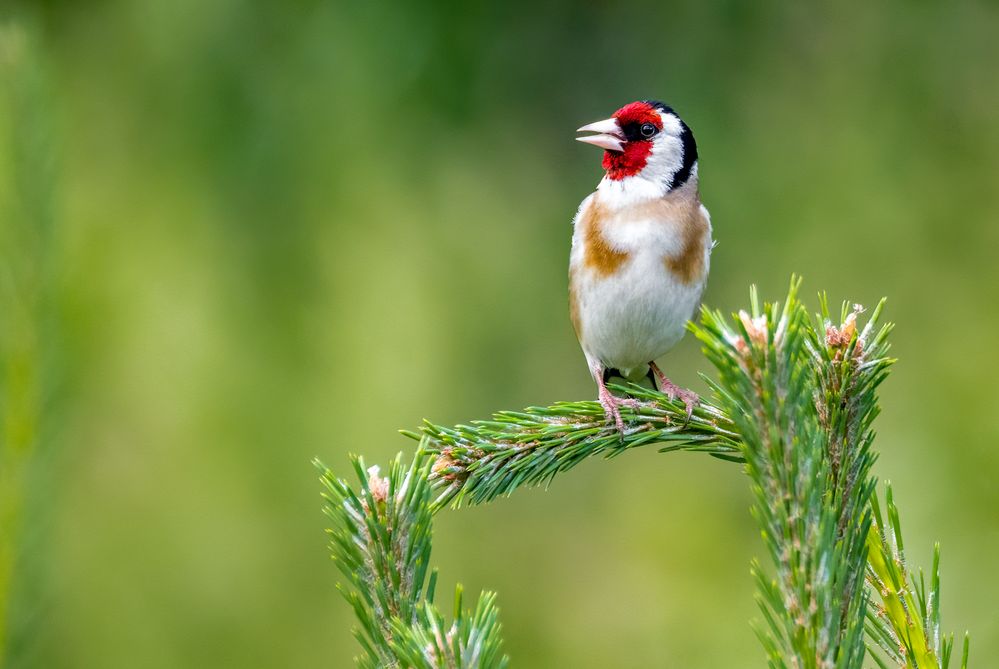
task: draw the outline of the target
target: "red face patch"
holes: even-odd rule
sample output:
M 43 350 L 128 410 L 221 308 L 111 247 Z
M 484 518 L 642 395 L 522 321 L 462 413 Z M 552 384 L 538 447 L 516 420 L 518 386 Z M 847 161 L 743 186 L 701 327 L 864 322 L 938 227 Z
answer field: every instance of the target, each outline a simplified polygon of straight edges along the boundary
M 604 154 L 602 165 L 610 179 L 619 180 L 632 176 L 640 172 L 645 166 L 652 147 L 652 142 L 648 140 L 626 141 L 621 152 L 607 150 Z
M 619 180 L 639 173 L 645 166 L 652 149 L 652 140 L 634 138 L 625 142 L 621 152 L 605 151 L 602 164 L 610 179 Z M 646 123 L 653 124 L 660 132 L 663 126 L 660 116 L 652 105 L 645 102 L 633 102 L 617 110 L 613 116 L 627 136 L 634 136 L 630 129 L 637 128 Z

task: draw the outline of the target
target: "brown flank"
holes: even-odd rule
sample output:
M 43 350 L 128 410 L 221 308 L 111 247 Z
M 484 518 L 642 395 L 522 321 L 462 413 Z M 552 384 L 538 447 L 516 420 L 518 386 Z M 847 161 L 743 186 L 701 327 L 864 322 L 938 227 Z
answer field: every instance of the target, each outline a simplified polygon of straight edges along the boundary
M 699 203 L 695 201 L 695 206 L 690 208 L 678 221 L 679 231 L 682 236 L 682 248 L 678 256 L 666 256 L 664 259 L 667 269 L 686 285 L 700 279 L 704 271 L 704 245 L 708 224 L 702 213 Z
M 594 199 L 584 212 L 582 221 L 585 243 L 584 264 L 604 277 L 614 274 L 629 257 L 628 253 L 613 249 L 604 237 L 601 230 L 602 223 L 607 219 L 608 215 L 604 207 Z
M 582 327 L 579 302 L 576 285 L 576 272 L 570 265 L 569 274 L 569 297 L 570 319 L 578 340 L 582 340 Z

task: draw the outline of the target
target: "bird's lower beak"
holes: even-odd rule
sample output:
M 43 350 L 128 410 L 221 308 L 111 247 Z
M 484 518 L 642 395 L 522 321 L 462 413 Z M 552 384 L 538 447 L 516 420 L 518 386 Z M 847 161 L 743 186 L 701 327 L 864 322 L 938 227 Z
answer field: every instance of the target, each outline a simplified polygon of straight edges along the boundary
M 598 134 L 581 137 L 576 137 L 577 141 L 587 143 L 612 151 L 623 152 L 623 145 L 625 138 L 616 119 L 611 118 L 580 127 L 576 132 L 593 132 Z

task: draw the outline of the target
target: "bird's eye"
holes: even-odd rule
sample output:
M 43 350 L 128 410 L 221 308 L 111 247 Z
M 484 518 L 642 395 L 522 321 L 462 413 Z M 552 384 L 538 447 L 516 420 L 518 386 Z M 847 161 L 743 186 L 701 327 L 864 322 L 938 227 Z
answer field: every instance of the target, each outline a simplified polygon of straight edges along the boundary
M 657 130 L 655 126 L 651 123 L 644 123 L 640 128 L 640 132 L 643 137 L 649 138 L 656 134 Z

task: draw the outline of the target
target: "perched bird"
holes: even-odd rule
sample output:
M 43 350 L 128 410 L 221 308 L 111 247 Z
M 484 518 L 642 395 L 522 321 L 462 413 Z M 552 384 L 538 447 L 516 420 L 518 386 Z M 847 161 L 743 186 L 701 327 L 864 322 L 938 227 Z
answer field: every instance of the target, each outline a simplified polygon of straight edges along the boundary
M 674 110 L 659 101 L 632 102 L 616 111 L 611 118 L 580 127 L 577 132 L 594 132 L 577 140 L 605 149 L 602 165 L 606 173 L 595 191 L 583 200 L 575 217 L 569 268 L 569 296 L 571 320 L 599 392 L 599 399 L 607 416 L 623 432 L 619 406 L 630 401 L 612 395 L 605 384 L 613 375 L 634 381 L 646 376 L 671 398 L 681 397 L 690 416 L 698 396 L 672 383 L 654 362 L 681 341 L 687 322 L 698 308 L 707 281 L 712 244 L 710 218 L 698 195 L 698 152 L 692 132 Z

